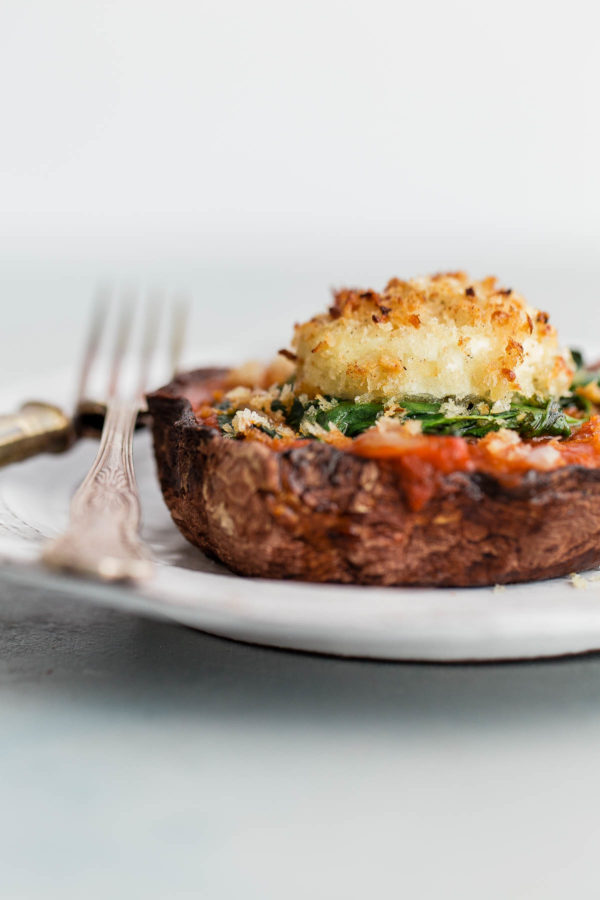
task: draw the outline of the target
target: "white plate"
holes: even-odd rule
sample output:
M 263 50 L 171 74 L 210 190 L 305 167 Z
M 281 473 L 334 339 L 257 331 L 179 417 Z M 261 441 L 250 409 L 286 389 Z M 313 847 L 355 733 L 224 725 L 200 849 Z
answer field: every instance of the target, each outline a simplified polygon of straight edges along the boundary
M 91 463 L 97 445 L 92 441 L 82 441 L 66 454 L 43 456 L 0 470 L 0 577 L 70 592 L 81 600 L 171 620 L 226 637 L 259 644 L 339 655 L 402 660 L 446 661 L 529 658 L 589 652 L 600 648 L 600 582 L 588 575 L 583 590 L 575 590 L 569 578 L 503 588 L 451 589 L 377 588 L 309 584 L 241 578 L 209 560 L 184 540 L 170 520 L 156 481 L 149 433 L 138 433 L 135 444 L 136 469 L 144 519 L 143 535 L 150 545 L 158 564 L 156 578 L 148 585 L 138 588 L 107 586 L 49 573 L 37 562 L 42 541 L 58 533 L 66 524 L 69 498 Z M 1 409 L 8 409 L 17 397 L 43 396 L 45 392 L 27 387 L 0 398 Z M 45 381 L 46 397 L 54 380 Z

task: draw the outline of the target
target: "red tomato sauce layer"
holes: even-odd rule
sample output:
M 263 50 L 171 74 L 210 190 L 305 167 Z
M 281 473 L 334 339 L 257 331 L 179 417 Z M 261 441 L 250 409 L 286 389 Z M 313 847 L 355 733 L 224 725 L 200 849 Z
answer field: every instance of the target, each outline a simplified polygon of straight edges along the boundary
M 596 415 L 578 428 L 567 438 L 541 438 L 522 440 L 514 431 L 493 432 L 481 439 L 415 434 L 408 426 L 373 427 L 355 438 L 349 438 L 333 431 L 327 442 L 338 449 L 367 458 L 385 461 L 399 473 L 410 507 L 419 511 L 436 492 L 444 477 L 454 472 L 480 472 L 495 477 L 506 487 L 515 486 L 527 471 L 547 472 L 567 466 L 581 466 L 587 468 L 600 468 L 600 416 Z M 198 422 L 219 431 L 216 411 L 213 404 L 224 396 L 219 379 L 204 384 L 188 395 Z M 307 438 L 275 439 L 254 428 L 245 435 L 245 439 L 255 440 L 279 452 L 311 443 Z
M 550 471 L 567 466 L 600 467 L 600 416 L 594 416 L 566 439 L 548 438 L 521 440 L 515 432 L 492 432 L 482 439 L 470 440 L 459 437 L 452 437 L 406 434 L 403 429 L 370 429 L 352 441 L 351 451 L 363 457 L 390 461 L 399 472 L 411 507 L 417 511 L 433 496 L 443 476 L 453 472 L 481 472 L 496 478 L 507 487 L 516 485 L 524 473 L 533 470 L 542 472 Z

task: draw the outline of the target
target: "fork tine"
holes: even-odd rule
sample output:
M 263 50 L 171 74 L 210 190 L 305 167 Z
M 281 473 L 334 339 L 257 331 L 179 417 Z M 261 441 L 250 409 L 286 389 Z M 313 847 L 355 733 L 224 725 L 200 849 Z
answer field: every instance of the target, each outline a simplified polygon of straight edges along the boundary
M 171 376 L 175 377 L 179 369 L 180 362 L 183 349 L 186 327 L 189 317 L 191 302 L 190 296 L 185 295 L 177 295 L 173 302 L 172 319 L 171 344 L 170 351 Z
M 133 293 L 129 291 L 121 296 L 121 305 L 117 329 L 117 333 L 111 365 L 108 385 L 107 400 L 112 400 L 116 397 L 119 377 L 126 348 L 130 338 L 132 328 L 132 324 L 135 302 L 135 297 Z
M 109 305 L 109 290 L 105 287 L 99 287 L 97 291 L 93 302 L 92 313 L 83 356 L 81 364 L 76 399 L 76 408 L 80 406 L 85 397 L 91 369 L 96 359 L 101 338 L 105 327 Z
M 163 291 L 153 291 L 149 296 L 145 313 L 145 319 L 141 353 L 139 378 L 137 396 L 141 398 L 147 386 L 151 361 L 157 344 L 161 310 L 164 302 Z

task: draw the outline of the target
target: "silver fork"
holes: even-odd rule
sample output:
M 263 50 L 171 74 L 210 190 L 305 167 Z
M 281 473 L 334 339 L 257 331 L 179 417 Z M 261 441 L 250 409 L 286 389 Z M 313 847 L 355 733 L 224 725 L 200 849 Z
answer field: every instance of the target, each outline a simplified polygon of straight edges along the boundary
M 140 507 L 133 465 L 132 440 L 137 417 L 145 407 L 144 394 L 152 357 L 156 346 L 161 305 L 155 297 L 147 312 L 138 367 L 137 387 L 130 391 L 122 387 L 122 370 L 125 353 L 132 336 L 133 303 L 130 297 L 122 303 L 108 379 L 106 399 L 106 412 L 98 453 L 87 476 L 74 495 L 71 503 L 69 524 L 66 531 L 43 548 L 42 559 L 51 568 L 91 576 L 103 581 L 137 581 L 150 578 L 154 568 L 150 553 L 139 537 Z M 106 321 L 107 303 L 105 299 L 97 305 L 81 371 L 78 398 L 83 399 L 90 370 L 97 354 L 101 335 Z M 182 322 L 178 329 L 175 321 L 172 336 L 172 349 L 181 343 Z

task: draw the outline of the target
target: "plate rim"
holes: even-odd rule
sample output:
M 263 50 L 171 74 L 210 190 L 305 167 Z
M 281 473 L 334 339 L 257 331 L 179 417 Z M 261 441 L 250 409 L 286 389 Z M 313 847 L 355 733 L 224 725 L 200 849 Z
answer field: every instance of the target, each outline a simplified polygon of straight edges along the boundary
M 139 587 L 103 584 L 47 570 L 36 562 L 38 544 L 15 535 L 8 539 L 0 521 L 0 580 L 69 594 L 90 602 L 182 624 L 222 637 L 253 644 L 335 656 L 415 662 L 485 662 L 545 658 L 597 652 L 600 648 L 600 582 L 585 582 L 593 589 L 574 592 L 568 578 L 504 586 L 499 592 L 492 587 L 459 588 L 378 587 L 245 578 L 231 573 L 206 572 L 160 563 L 153 583 Z M 3 500 L 3 487 L 20 463 L 0 469 L 0 504 Z M 28 460 L 30 466 L 62 456 L 52 454 Z M 545 592 L 551 598 L 538 610 L 540 595 Z M 465 599 L 479 596 L 476 611 Z M 19 391 L 18 385 L 10 385 L 13 396 Z M 572 599 L 565 603 L 564 592 Z

